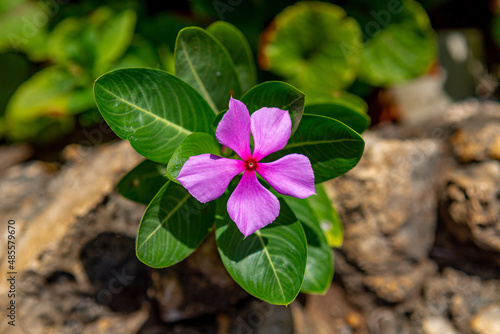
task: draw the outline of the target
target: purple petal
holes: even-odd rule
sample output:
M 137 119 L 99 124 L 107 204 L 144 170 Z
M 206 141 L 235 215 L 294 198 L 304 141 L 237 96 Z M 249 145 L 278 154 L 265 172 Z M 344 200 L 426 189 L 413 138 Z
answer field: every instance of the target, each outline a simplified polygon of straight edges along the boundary
M 289 140 L 291 133 L 291 119 L 288 112 L 277 108 L 268 108 L 264 107 L 254 112 L 251 116 L 251 130 L 254 141 L 254 149 L 253 158 L 258 161 L 268 155 L 284 148 Z
M 280 194 L 291 196 L 298 198 L 305 198 L 315 194 L 314 175 L 310 161 L 306 156 L 299 154 L 289 154 L 273 162 L 267 163 L 258 163 L 256 171 L 261 176 Z
M 250 146 L 250 117 L 247 107 L 240 101 L 236 100 L 231 97 L 229 104 L 229 109 L 219 123 L 216 132 L 216 138 L 220 144 L 230 148 L 235 152 L 244 160 L 248 159 L 251 155 Z
M 240 160 L 229 159 L 220 157 L 210 154 L 201 154 L 203 155 L 191 156 L 183 166 L 177 178 L 177 179 L 189 192 L 189 193 L 199 201 L 203 203 L 214 200 L 221 196 L 224 192 L 232 179 L 238 174 L 242 172 L 245 168 L 244 162 Z
M 227 208 L 229 215 L 246 238 L 257 230 L 273 222 L 279 214 L 280 206 L 278 199 L 268 190 L 260 184 L 254 171 L 245 171 L 238 185 L 233 193 L 230 197 L 227 204 Z

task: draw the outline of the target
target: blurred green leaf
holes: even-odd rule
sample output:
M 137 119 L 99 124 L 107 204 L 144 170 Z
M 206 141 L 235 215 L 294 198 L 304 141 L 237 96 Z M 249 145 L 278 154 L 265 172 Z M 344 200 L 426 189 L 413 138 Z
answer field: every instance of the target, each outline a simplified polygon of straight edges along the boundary
M 94 46 L 97 42 L 96 32 L 90 24 L 89 20 L 76 17 L 69 17 L 60 22 L 52 31 L 49 36 L 47 49 L 49 58 L 54 62 L 59 63 L 75 62 L 83 66 L 87 69 L 92 68 L 95 58 L 94 51 Z
M 360 50 L 362 46 L 362 39 L 360 27 L 354 19 L 347 17 L 345 11 L 336 5 L 320 2 L 307 2 L 303 1 L 288 7 L 277 16 L 262 38 L 263 42 L 259 62 L 262 67 L 282 76 L 289 82 L 302 90 L 307 94 L 319 91 L 328 92 L 344 88 L 351 84 L 355 78 L 360 56 L 358 52 L 351 52 L 351 50 Z
M 315 183 L 320 183 L 334 178 L 346 173 L 354 167 L 359 162 L 364 150 L 364 142 L 359 134 L 344 124 L 331 118 L 313 115 L 304 115 L 295 133 L 289 140 L 287 145 L 284 149 L 269 156 L 266 160 L 273 161 L 291 153 L 297 153 L 302 154 L 308 157 L 311 163 L 314 173 L 315 179 Z
M 0 2 L 0 14 L 1 14 L 20 4 L 27 2 L 27 0 L 2 0 L 4 1 Z
M 303 283 L 307 259 L 307 241 L 302 226 L 284 200 L 280 200 L 280 214 L 274 222 L 245 238 L 228 216 L 226 211 L 222 220 L 217 220 L 216 229 L 216 236 L 219 253 L 223 263 L 231 276 L 241 287 L 254 296 L 272 304 L 287 305 L 295 299 L 299 292 Z M 226 201 L 218 200 L 218 204 L 225 210 Z
M 242 91 L 245 92 L 257 84 L 257 75 L 253 56 L 248 42 L 243 34 L 235 26 L 223 21 L 217 21 L 208 27 L 207 31 L 213 35 L 228 51 L 235 65 L 241 83 Z
M 54 29 L 50 35 L 48 43 L 48 51 L 52 60 L 60 63 L 71 62 L 76 62 L 80 64 L 88 71 L 93 70 L 95 75 L 98 75 L 105 71 L 110 69 L 115 62 L 123 55 L 129 46 L 133 38 L 136 18 L 136 13 L 130 10 L 126 10 L 116 13 L 108 7 L 101 7 L 96 10 L 86 17 L 69 17 L 60 22 Z
M 322 229 L 326 237 L 329 247 L 341 247 L 343 240 L 343 225 L 331 199 L 328 197 L 323 184 L 316 184 L 315 188 L 316 192 L 316 196 L 309 196 L 306 200 L 313 211 L 315 218 L 319 221 L 321 229 Z
M 123 55 L 129 46 L 133 39 L 136 19 L 136 13 L 131 10 L 124 10 L 114 15 L 110 18 L 100 27 L 96 45 L 95 44 L 96 61 L 96 74 L 100 74 L 110 68 L 111 64 L 116 61 Z
M 179 183 L 176 179 L 185 163 L 191 156 L 209 153 L 220 156 L 220 146 L 213 135 L 209 135 L 205 133 L 193 133 L 186 137 L 182 143 L 176 149 L 169 161 L 166 175 L 174 182 Z
M 166 165 L 157 163 L 149 160 L 145 160 L 139 164 L 125 175 L 119 182 L 117 186 L 117 191 L 126 198 L 142 204 L 148 205 L 161 188 L 169 179 L 165 176 L 166 170 Z
M 494 17 L 492 23 L 492 36 L 498 48 L 499 46 L 500 48 L 500 13 L 497 13 Z
M 3 3 L 4 10 L 0 12 L 0 53 L 10 50 L 27 53 L 30 59 L 34 61 L 39 61 L 44 59 L 45 48 L 44 46 L 47 34 L 47 25 L 49 22 L 49 17 L 41 9 L 37 3 L 29 1 L 11 1 L 7 3 Z
M 347 125 L 360 134 L 366 130 L 370 124 L 370 117 L 364 113 L 361 113 L 352 108 L 346 106 L 342 104 L 329 103 L 325 103 L 326 104 L 307 105 L 304 110 L 305 114 L 324 116 L 335 119 Z
M 0 118 L 4 115 L 7 103 L 11 96 L 21 83 L 28 79 L 31 75 L 34 68 L 23 55 L 14 53 L 5 53 L 0 55 L 0 87 L 3 87 L 0 91 Z
M 196 26 L 196 21 L 187 16 L 181 15 L 177 12 L 160 12 L 151 17 L 148 16 L 148 20 L 138 20 L 137 24 L 138 32 L 157 46 L 162 45 L 166 45 L 169 49 L 174 50 L 178 32 L 187 27 Z
M 241 94 L 241 87 L 236 69 L 232 60 L 226 49 L 210 34 L 201 28 L 193 27 L 189 27 L 180 31 L 177 40 L 174 54 L 175 56 L 175 63 L 176 75 L 181 79 L 188 83 L 200 93 L 208 103 L 216 114 L 221 110 L 228 108 L 229 100 L 231 96 L 238 99 Z
M 115 133 L 122 139 L 129 140 L 132 146 L 141 154 L 150 160 L 166 164 L 177 147 L 188 135 L 194 132 L 201 132 L 212 133 L 211 125 L 214 114 L 205 100 L 190 86 L 178 78 L 166 72 L 158 70 L 137 68 L 116 70 L 105 74 L 97 79 L 94 86 L 94 94 L 96 103 L 103 117 Z
M 324 294 L 328 289 L 331 283 L 333 276 L 333 255 L 319 222 L 313 210 L 306 200 L 289 197 L 283 197 L 295 215 L 301 221 L 307 240 L 307 263 L 304 280 L 301 290 L 304 293 L 309 293 Z
M 36 133 L 28 134 L 18 128 L 25 123 L 35 122 L 42 117 L 61 118 L 90 109 L 94 104 L 92 97 L 92 92 L 90 87 L 86 87 L 79 76 L 79 69 L 62 66 L 50 66 L 36 73 L 30 78 L 19 86 L 9 101 L 6 110 L 6 121 L 9 126 L 8 134 L 12 139 L 19 140 L 25 139 L 36 136 Z
M 374 86 L 391 86 L 423 75 L 437 58 L 437 46 L 436 35 L 430 24 L 429 19 L 425 11 L 418 2 L 411 0 L 402 0 L 402 13 L 388 25 L 375 34 L 366 44 L 361 53 L 361 65 L 359 69 L 359 75 L 360 79 Z
M 158 48 L 159 55 L 160 59 L 161 68 L 166 71 L 173 74 L 175 73 L 175 60 L 173 52 L 170 49 L 167 45 L 160 45 Z
M 137 35 L 135 35 L 133 40 L 131 44 L 122 58 L 111 67 L 110 70 L 124 68 L 139 67 L 156 68 L 160 67 L 160 61 L 158 53 L 153 44 L 147 40 Z
M 209 233 L 214 223 L 215 207 L 215 201 L 207 204 L 202 204 L 195 199 L 181 186 L 168 181 L 160 190 L 149 205 L 146 210 L 140 224 L 136 241 L 136 253 L 139 260 L 151 267 L 162 268 L 170 266 L 183 260 L 194 251 Z

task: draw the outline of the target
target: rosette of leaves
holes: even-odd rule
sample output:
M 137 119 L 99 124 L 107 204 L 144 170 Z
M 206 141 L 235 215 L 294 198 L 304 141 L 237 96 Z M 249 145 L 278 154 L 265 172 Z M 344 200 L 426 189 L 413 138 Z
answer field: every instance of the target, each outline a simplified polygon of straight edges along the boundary
M 281 76 L 288 82 L 304 91 L 308 95 L 317 95 L 321 93 L 328 96 L 332 92 L 341 90 L 349 86 L 355 80 L 360 57 L 359 52 L 351 52 L 352 48 L 359 51 L 362 47 L 362 37 L 361 30 L 356 20 L 347 16 L 346 12 L 340 7 L 332 4 L 312 1 L 313 2 L 300 2 L 286 8 L 276 16 L 269 28 L 262 35 L 260 48 L 259 63 L 261 67 Z
M 373 86 L 391 86 L 423 75 L 436 60 L 436 39 L 427 14 L 418 2 L 411 0 L 362 0 L 360 1 L 348 1 L 345 7 L 348 14 L 341 8 L 335 5 L 319 2 L 299 2 L 287 8 L 277 15 L 267 30 L 262 34 L 259 61 L 261 67 L 281 76 L 288 82 L 303 90 L 308 96 L 310 101 L 327 97 L 336 100 L 335 95 L 352 84 L 355 79 L 359 80 Z
M 437 44 L 436 35 L 431 25 L 427 14 L 421 4 L 413 0 L 388 0 L 384 1 L 369 1 L 373 9 L 370 17 L 364 16 L 362 26 L 364 26 L 363 34 L 366 39 L 365 45 L 361 52 L 361 58 L 359 70 L 359 79 L 373 86 L 392 86 L 420 76 L 426 73 L 436 60 L 437 54 Z
M 127 198 L 148 205 L 139 227 L 136 242 L 137 258 L 151 267 L 164 268 L 175 264 L 189 256 L 213 230 L 222 262 L 235 281 L 251 294 L 270 303 L 286 305 L 293 301 L 299 292 L 324 293 L 330 285 L 333 273 L 332 246 L 338 246 L 342 241 L 342 225 L 320 183 L 346 173 L 358 163 L 364 148 L 363 138 L 353 128 L 363 131 L 357 119 L 343 119 L 349 126 L 334 118 L 345 112 L 319 106 L 304 109 L 305 96 L 301 91 L 284 82 L 265 82 L 257 85 L 252 55 L 245 37 L 233 26 L 224 22 L 217 22 L 207 28 L 189 27 L 179 31 L 175 49 L 175 75 L 163 71 L 143 68 L 122 69 L 109 72 L 96 79 L 94 86 L 94 97 L 101 114 L 118 136 L 126 140 L 147 159 L 123 177 L 118 186 L 119 192 Z M 287 145 L 279 154 L 302 153 L 310 159 L 317 184 L 316 195 L 302 201 L 280 195 L 280 214 L 272 224 L 245 238 L 230 219 L 226 209 L 228 191 L 217 200 L 203 204 L 194 199 L 175 179 L 183 165 L 191 156 L 209 153 L 226 156 L 231 155 L 215 139 L 213 126 L 227 107 L 231 96 L 241 100 L 251 112 L 264 107 L 277 107 L 290 113 L 293 133 Z M 229 187 L 234 189 L 237 177 Z

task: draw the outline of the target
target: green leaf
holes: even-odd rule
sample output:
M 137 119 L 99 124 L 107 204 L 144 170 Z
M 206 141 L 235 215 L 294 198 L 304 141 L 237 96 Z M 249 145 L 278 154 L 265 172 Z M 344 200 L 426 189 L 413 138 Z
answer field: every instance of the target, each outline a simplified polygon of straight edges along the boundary
M 96 103 L 102 115 L 114 132 L 121 138 L 129 141 L 136 151 L 151 160 L 162 163 L 167 164 L 172 154 L 180 143 L 192 132 L 203 132 L 212 133 L 211 127 L 213 113 L 206 101 L 190 86 L 176 77 L 163 71 L 150 69 L 122 69 L 106 73 L 95 81 L 94 94 Z
M 360 57 L 359 53 L 351 50 L 361 50 L 362 44 L 362 36 L 361 29 L 358 24 L 353 18 L 347 17 L 345 11 L 340 7 L 335 5 L 317 1 L 311 2 L 302 1 L 286 8 L 275 18 L 271 26 L 264 34 L 259 60 L 261 67 L 284 77 L 289 82 L 305 92 L 307 94 L 320 90 L 326 92 L 346 88 L 354 81 Z
M 203 133 L 193 133 L 184 139 L 184 141 L 178 146 L 169 161 L 166 174 L 171 181 L 178 183 L 176 180 L 184 164 L 191 156 L 209 153 L 221 156 L 220 147 L 214 136 Z
M 314 115 L 324 116 L 335 119 L 347 125 L 360 134 L 365 131 L 368 127 L 370 123 L 370 117 L 364 113 L 360 113 L 352 108 L 343 105 L 341 104 L 330 103 L 326 104 L 308 105 L 305 108 L 304 113 Z
M 140 224 L 136 242 L 136 254 L 140 261 L 154 268 L 161 268 L 170 266 L 183 260 L 194 251 L 209 233 L 214 223 L 215 207 L 214 202 L 203 204 L 194 199 L 183 187 L 169 181 L 161 188 L 147 208 Z
M 144 160 L 124 176 L 119 182 L 117 186 L 117 191 L 126 198 L 142 204 L 149 204 L 156 194 L 169 179 L 165 176 L 166 170 L 166 165 L 157 163 L 149 160 Z
M 423 75 L 436 59 L 437 51 L 436 35 L 431 26 L 428 16 L 420 4 L 416 1 L 402 0 L 403 12 L 386 27 L 376 34 L 372 39 L 368 41 L 361 53 L 361 65 L 359 69 L 359 75 L 360 79 L 374 86 L 391 86 Z
M 216 114 L 220 111 L 227 108 L 231 96 L 238 98 L 241 94 L 241 88 L 237 72 L 234 64 L 226 49 L 213 36 L 202 29 L 197 27 L 189 27 L 180 31 L 177 39 L 174 54 L 176 75 L 197 90 L 205 99 Z
M 136 13 L 131 10 L 124 10 L 109 18 L 100 28 L 97 42 L 95 46 L 96 61 L 95 59 L 96 72 L 100 73 L 108 68 L 123 55 L 131 43 L 133 38 L 136 20 Z
M 308 293 L 324 294 L 328 289 L 331 283 L 333 276 L 333 262 L 332 251 L 328 244 L 325 236 L 315 215 L 313 210 L 306 200 L 289 197 L 284 197 L 284 199 L 301 223 L 307 239 L 307 263 L 304 281 L 300 292 Z
M 137 35 L 135 35 L 133 40 L 126 52 L 110 69 L 131 68 L 138 67 L 155 68 L 159 68 L 160 62 L 158 51 L 154 45 L 149 41 L 144 39 Z
M 94 60 L 94 46 L 97 41 L 96 26 L 90 24 L 89 19 L 73 17 L 68 17 L 57 24 L 48 37 L 47 46 L 47 53 L 49 58 L 56 63 L 62 63 L 75 62 L 86 68 L 92 68 Z
M 207 31 L 213 35 L 226 49 L 229 53 L 235 65 L 241 83 L 242 91 L 245 92 L 257 84 L 257 75 L 254 61 L 251 49 L 244 35 L 233 25 L 224 21 L 217 21 L 208 27 Z
M 299 153 L 307 156 L 311 162 L 315 178 L 315 183 L 320 183 L 339 176 L 347 172 L 355 166 L 359 161 L 362 155 L 364 148 L 364 142 L 359 134 L 344 124 L 336 120 L 322 116 L 310 115 L 304 115 L 298 128 L 294 135 L 290 139 L 286 147 L 282 150 L 266 158 L 267 161 L 273 161 L 286 155 L 292 153 Z
M 32 64 L 27 60 L 25 56 L 19 53 L 2 53 L 0 56 L 0 87 L 3 87 L 0 91 L 0 118 L 4 116 L 6 106 L 8 101 L 19 86 L 31 76 L 33 69 Z
M 130 10 L 126 10 L 116 13 L 111 9 L 107 7 L 100 7 L 88 16 L 83 18 L 73 17 L 69 17 L 60 22 L 54 29 L 50 35 L 48 42 L 48 53 L 52 60 L 58 62 L 77 62 L 87 69 L 93 69 L 93 73 L 97 75 L 111 68 L 114 63 L 124 54 L 133 39 L 136 19 L 136 15 L 134 11 Z
M 86 87 L 79 75 L 78 68 L 74 68 L 63 66 L 50 66 L 36 73 L 26 81 L 20 85 L 12 96 L 6 108 L 6 116 L 10 122 L 28 122 L 39 119 L 41 117 L 48 117 L 59 118 L 84 111 L 93 107 L 92 94 L 90 88 Z
M 231 276 L 241 287 L 254 296 L 272 304 L 287 305 L 295 299 L 299 292 L 303 282 L 307 259 L 307 241 L 302 226 L 288 206 L 284 201 L 280 200 L 280 214 L 274 222 L 244 239 L 242 234 L 226 214 L 224 220 L 217 220 L 216 234 L 218 249 L 223 263 Z M 225 206 L 225 201 L 218 200 L 219 204 Z
M 306 201 L 313 210 L 314 215 L 319 222 L 322 229 L 326 237 L 329 247 L 341 247 L 343 240 L 343 226 L 339 216 L 334 206 L 333 202 L 328 196 L 323 185 L 321 184 L 316 184 L 315 188 L 316 192 L 316 196 L 307 197 Z
M 27 53 L 31 61 L 40 61 L 45 59 L 45 48 L 47 33 L 47 25 L 50 20 L 35 20 L 42 15 L 46 14 L 40 7 L 38 3 L 31 1 L 14 1 L 10 0 L 10 4 L 3 1 L 0 7 L 0 23 L 0 53 L 10 50 L 17 52 L 21 51 Z
M 247 107 L 250 112 L 251 113 L 263 107 L 276 107 L 284 110 L 288 110 L 292 121 L 292 133 L 296 130 L 301 120 L 304 108 L 305 95 L 300 91 L 294 87 L 286 83 L 277 81 L 268 81 L 254 87 L 243 96 L 241 100 Z

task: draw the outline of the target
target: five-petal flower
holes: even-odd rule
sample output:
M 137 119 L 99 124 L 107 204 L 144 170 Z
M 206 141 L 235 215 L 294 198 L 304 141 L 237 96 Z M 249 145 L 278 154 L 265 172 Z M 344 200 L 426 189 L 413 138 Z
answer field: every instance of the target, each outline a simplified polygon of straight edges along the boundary
M 227 208 L 229 215 L 245 237 L 274 221 L 279 214 L 280 206 L 278 199 L 257 180 L 257 173 L 274 188 L 278 193 L 299 198 L 305 198 L 315 194 L 314 183 L 314 176 L 310 161 L 306 156 L 299 154 L 289 154 L 273 162 L 259 162 L 265 157 L 284 148 L 289 140 L 291 133 L 291 120 L 288 112 L 277 108 L 262 108 L 256 111 L 250 116 L 248 109 L 241 101 L 231 98 L 229 104 L 229 109 L 218 125 L 216 133 L 216 138 L 220 144 L 233 150 L 242 160 L 230 159 L 208 154 L 191 156 L 181 169 L 177 179 L 197 200 L 203 203 L 217 199 L 223 194 L 232 179 L 243 171 L 242 178 L 227 202 Z M 254 149 L 251 153 L 250 140 L 252 134 L 254 142 Z

